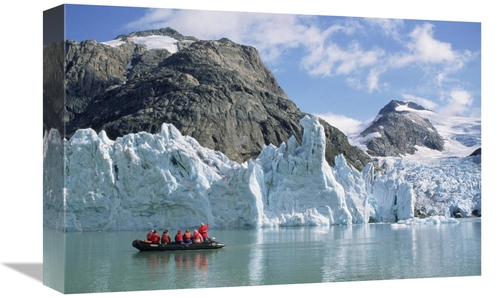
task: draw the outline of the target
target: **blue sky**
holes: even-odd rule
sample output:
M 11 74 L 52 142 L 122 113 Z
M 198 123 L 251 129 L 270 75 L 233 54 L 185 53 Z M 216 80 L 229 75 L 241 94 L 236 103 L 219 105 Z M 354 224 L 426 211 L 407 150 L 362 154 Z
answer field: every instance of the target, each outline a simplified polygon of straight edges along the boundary
M 479 117 L 481 108 L 481 22 L 438 21 L 371 18 L 268 13 L 230 12 L 187 9 L 154 9 L 131 7 L 68 5 L 66 13 L 66 38 L 77 40 L 94 39 L 98 41 L 109 41 L 119 35 L 141 30 L 162 28 L 169 26 L 184 35 L 191 35 L 201 39 L 218 39 L 226 37 L 236 42 L 256 47 L 284 90 L 303 112 L 319 115 L 348 134 L 358 131 L 375 117 L 379 110 L 392 99 L 417 102 L 430 109 L 449 114 Z

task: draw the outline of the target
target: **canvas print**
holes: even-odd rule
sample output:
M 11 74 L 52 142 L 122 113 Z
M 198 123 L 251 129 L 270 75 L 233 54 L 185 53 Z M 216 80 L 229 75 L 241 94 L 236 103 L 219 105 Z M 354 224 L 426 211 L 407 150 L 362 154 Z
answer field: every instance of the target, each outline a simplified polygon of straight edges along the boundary
M 43 86 L 43 174 L 44 284 L 63 293 L 118 292 L 409 279 L 439 277 L 481 276 L 481 23 L 468 22 L 391 19 L 88 5 L 70 4 L 44 11 Z

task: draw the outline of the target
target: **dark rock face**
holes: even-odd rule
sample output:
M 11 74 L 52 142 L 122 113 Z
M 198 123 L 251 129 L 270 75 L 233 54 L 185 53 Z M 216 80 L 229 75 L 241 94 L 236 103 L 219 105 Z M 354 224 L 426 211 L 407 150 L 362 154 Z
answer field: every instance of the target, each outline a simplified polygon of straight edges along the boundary
M 147 50 L 145 46 L 128 41 L 126 36 L 119 37 L 126 42 L 118 47 L 113 47 L 92 41 L 76 42 L 66 40 L 66 126 L 65 137 L 69 138 L 77 129 L 90 127 L 97 131 L 104 130 L 112 140 L 125 134 L 143 131 L 151 133 L 158 133 L 162 123 L 172 123 L 185 135 L 190 135 L 205 147 L 223 152 L 232 160 L 240 162 L 257 157 L 264 145 L 273 144 L 278 146 L 292 135 L 301 141 L 302 131 L 299 121 L 304 115 L 287 96 L 271 73 L 261 60 L 255 48 L 237 44 L 227 39 L 215 41 L 203 41 L 190 37 L 185 37 L 169 28 L 139 34 L 164 34 L 180 40 L 178 53 L 171 53 L 164 49 Z M 345 134 L 323 121 L 327 139 L 327 159 L 332 166 L 334 157 L 342 152 L 350 164 L 360 169 L 371 159 L 359 149 L 350 145 Z M 44 123 L 44 127 L 49 127 L 53 123 Z
M 92 103 L 93 99 L 106 91 L 109 87 L 117 85 L 123 84 L 126 79 L 127 65 L 132 55 L 136 52 L 141 52 L 141 47 L 131 43 L 126 43 L 122 45 L 117 49 L 111 47 L 92 40 L 77 42 L 69 40 L 66 43 L 65 53 L 66 57 L 65 73 L 66 95 L 67 119 L 70 123 L 81 114 L 85 114 L 88 109 L 88 105 Z M 145 51 L 145 47 L 142 47 L 142 51 Z
M 60 133 L 64 133 L 65 104 L 65 94 L 64 81 L 65 77 L 64 66 L 64 41 L 59 42 L 54 42 L 44 47 L 43 52 L 43 132 L 48 131 L 52 128 L 57 128 Z
M 373 137 L 366 142 L 367 149 L 367 153 L 373 156 L 399 156 L 407 154 L 414 154 L 417 150 L 415 146 L 423 146 L 435 150 L 442 151 L 444 148 L 444 141 L 430 121 L 413 112 L 407 110 L 399 111 L 395 107 L 405 104 L 409 109 L 419 110 L 423 110 L 424 108 L 414 103 L 409 103 L 398 101 L 392 101 L 387 105 L 381 109 L 377 118 L 370 126 L 361 133 L 364 138 L 373 133 Z
M 479 148 L 477 149 L 468 156 L 480 156 L 481 154 L 481 148 Z

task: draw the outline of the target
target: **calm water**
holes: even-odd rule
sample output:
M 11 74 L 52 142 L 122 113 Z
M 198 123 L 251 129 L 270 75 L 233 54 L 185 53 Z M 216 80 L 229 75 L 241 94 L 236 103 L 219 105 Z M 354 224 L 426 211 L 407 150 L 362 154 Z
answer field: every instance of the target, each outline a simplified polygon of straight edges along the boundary
M 457 224 L 421 225 L 397 228 L 388 224 L 376 224 L 326 227 L 275 228 L 252 230 L 210 230 L 210 235 L 228 246 L 215 251 L 140 252 L 130 245 L 135 238 L 144 239 L 147 232 L 90 232 L 65 234 L 48 229 L 44 230 L 44 283 L 64 293 L 76 293 L 221 287 L 375 280 L 439 277 L 470 276 L 481 276 L 481 219 L 466 219 Z

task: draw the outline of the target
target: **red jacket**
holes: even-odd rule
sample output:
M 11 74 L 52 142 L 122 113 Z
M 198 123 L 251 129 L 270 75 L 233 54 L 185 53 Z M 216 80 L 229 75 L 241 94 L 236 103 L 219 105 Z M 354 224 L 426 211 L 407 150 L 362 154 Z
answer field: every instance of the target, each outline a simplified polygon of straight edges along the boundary
M 202 242 L 203 239 L 202 238 L 201 234 L 198 232 L 194 232 L 193 237 L 193 241 L 197 243 Z
M 169 243 L 170 241 L 170 237 L 168 233 L 164 233 L 162 236 L 162 243 Z
M 183 242 L 183 236 L 181 232 L 178 232 L 175 237 L 175 241 L 179 243 Z
M 153 233 L 151 230 L 147 235 L 147 240 L 150 241 L 151 241 L 151 236 L 152 238 Z
M 185 232 L 183 236 L 183 240 L 184 242 L 188 242 L 192 241 L 191 238 L 191 233 L 189 232 Z
M 151 237 L 151 242 L 157 244 L 160 242 L 160 235 L 159 237 L 158 233 L 154 233 Z
M 203 238 L 204 239 L 208 238 L 208 234 L 209 224 L 208 222 L 206 225 L 201 226 L 198 228 L 198 232 L 200 233 Z

